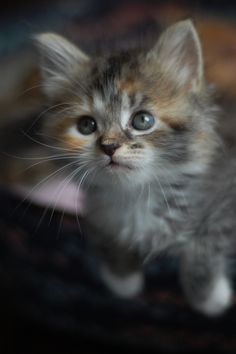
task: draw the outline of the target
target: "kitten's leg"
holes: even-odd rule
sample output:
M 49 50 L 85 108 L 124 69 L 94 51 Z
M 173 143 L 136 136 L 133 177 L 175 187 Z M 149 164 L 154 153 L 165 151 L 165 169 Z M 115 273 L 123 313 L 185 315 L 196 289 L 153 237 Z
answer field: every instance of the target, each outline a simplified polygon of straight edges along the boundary
M 226 274 L 225 259 L 223 255 L 217 254 L 212 251 L 207 250 L 207 246 L 199 245 L 191 245 L 185 253 L 182 260 L 181 269 L 181 281 L 187 298 L 190 304 L 197 310 L 208 316 L 216 316 L 221 314 L 231 305 L 233 293 L 230 282 Z
M 105 248 L 99 250 L 101 261 L 101 275 L 103 280 L 109 289 L 114 293 L 121 297 L 125 297 L 127 298 L 132 297 L 138 294 L 142 291 L 144 283 L 144 278 L 142 270 L 142 263 L 139 256 L 134 252 L 128 251 L 125 249 L 117 246 L 111 249 Z

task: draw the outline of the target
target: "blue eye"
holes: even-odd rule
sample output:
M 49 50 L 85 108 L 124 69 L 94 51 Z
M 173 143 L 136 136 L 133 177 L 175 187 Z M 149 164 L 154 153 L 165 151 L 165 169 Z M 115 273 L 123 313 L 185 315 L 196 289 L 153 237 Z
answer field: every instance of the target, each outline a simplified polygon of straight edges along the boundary
M 134 115 L 134 116 L 131 123 L 133 128 L 140 131 L 144 131 L 149 129 L 154 126 L 155 122 L 155 119 L 150 113 L 146 112 L 139 112 Z

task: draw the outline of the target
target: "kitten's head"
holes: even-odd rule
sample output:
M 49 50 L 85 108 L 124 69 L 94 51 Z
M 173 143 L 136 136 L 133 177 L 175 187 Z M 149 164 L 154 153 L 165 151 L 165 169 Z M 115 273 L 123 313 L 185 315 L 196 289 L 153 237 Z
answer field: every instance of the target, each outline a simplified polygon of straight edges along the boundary
M 42 54 L 42 73 L 44 90 L 53 109 L 46 121 L 45 131 L 53 137 L 56 149 L 60 148 L 62 152 L 72 156 L 79 172 L 96 172 L 96 182 L 109 183 L 115 180 L 127 183 L 127 178 L 134 186 L 160 178 L 167 178 L 179 173 L 197 173 L 203 171 L 208 164 L 215 146 L 215 137 L 213 125 L 213 111 L 204 81 L 201 47 L 197 33 L 191 21 L 183 21 L 167 29 L 153 47 L 148 50 L 136 50 L 100 57 L 89 57 L 76 47 L 60 36 L 52 34 L 41 34 L 38 38 Z

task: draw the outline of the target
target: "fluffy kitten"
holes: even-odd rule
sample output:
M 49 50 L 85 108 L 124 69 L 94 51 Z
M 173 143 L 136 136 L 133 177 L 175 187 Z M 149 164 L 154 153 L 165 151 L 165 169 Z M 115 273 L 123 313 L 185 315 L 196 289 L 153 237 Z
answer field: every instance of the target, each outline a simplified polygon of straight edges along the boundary
M 187 20 L 176 24 L 166 30 L 154 46 L 146 51 L 141 49 L 101 56 L 89 57 L 65 39 L 55 34 L 42 34 L 37 37 L 42 56 L 42 79 L 49 104 L 54 106 L 46 120 L 43 129 L 56 151 L 64 155 L 67 165 L 62 165 L 78 183 L 78 190 L 83 183 L 87 193 L 85 214 L 83 226 L 101 260 L 101 275 L 110 289 L 121 296 L 133 296 L 143 289 L 142 262 L 150 257 L 167 250 L 175 250 L 181 258 L 181 278 L 186 295 L 193 307 L 208 315 L 218 315 L 231 304 L 232 290 L 226 274 L 224 254 L 229 247 L 229 238 L 224 238 L 227 219 L 221 217 L 231 206 L 224 206 L 224 196 L 215 195 L 216 179 L 219 169 L 216 160 L 219 142 L 215 129 L 217 110 L 211 99 L 204 77 L 201 47 L 197 33 L 191 21 Z M 214 181 L 209 190 L 207 181 L 210 175 Z M 225 194 L 224 185 L 220 185 L 221 192 Z

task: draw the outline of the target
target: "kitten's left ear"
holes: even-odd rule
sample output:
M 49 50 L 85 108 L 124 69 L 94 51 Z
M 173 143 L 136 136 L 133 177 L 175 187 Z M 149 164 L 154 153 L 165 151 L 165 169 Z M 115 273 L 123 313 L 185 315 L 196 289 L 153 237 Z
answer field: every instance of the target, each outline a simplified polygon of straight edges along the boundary
M 53 33 L 43 33 L 35 37 L 36 39 L 41 56 L 41 67 L 42 77 L 44 85 L 44 92 L 50 96 L 56 94 L 62 89 L 63 85 L 67 84 L 73 80 L 76 74 L 78 75 L 81 70 L 83 66 L 89 59 L 89 57 L 73 44 L 61 36 Z
M 158 60 L 161 68 L 169 77 L 175 81 L 178 86 L 192 91 L 198 91 L 200 88 L 203 81 L 203 59 L 201 46 L 199 38 L 195 28 L 191 20 L 184 20 L 186 21 L 181 21 L 167 29 L 161 36 L 155 47 L 150 51 L 149 56 L 154 57 Z

